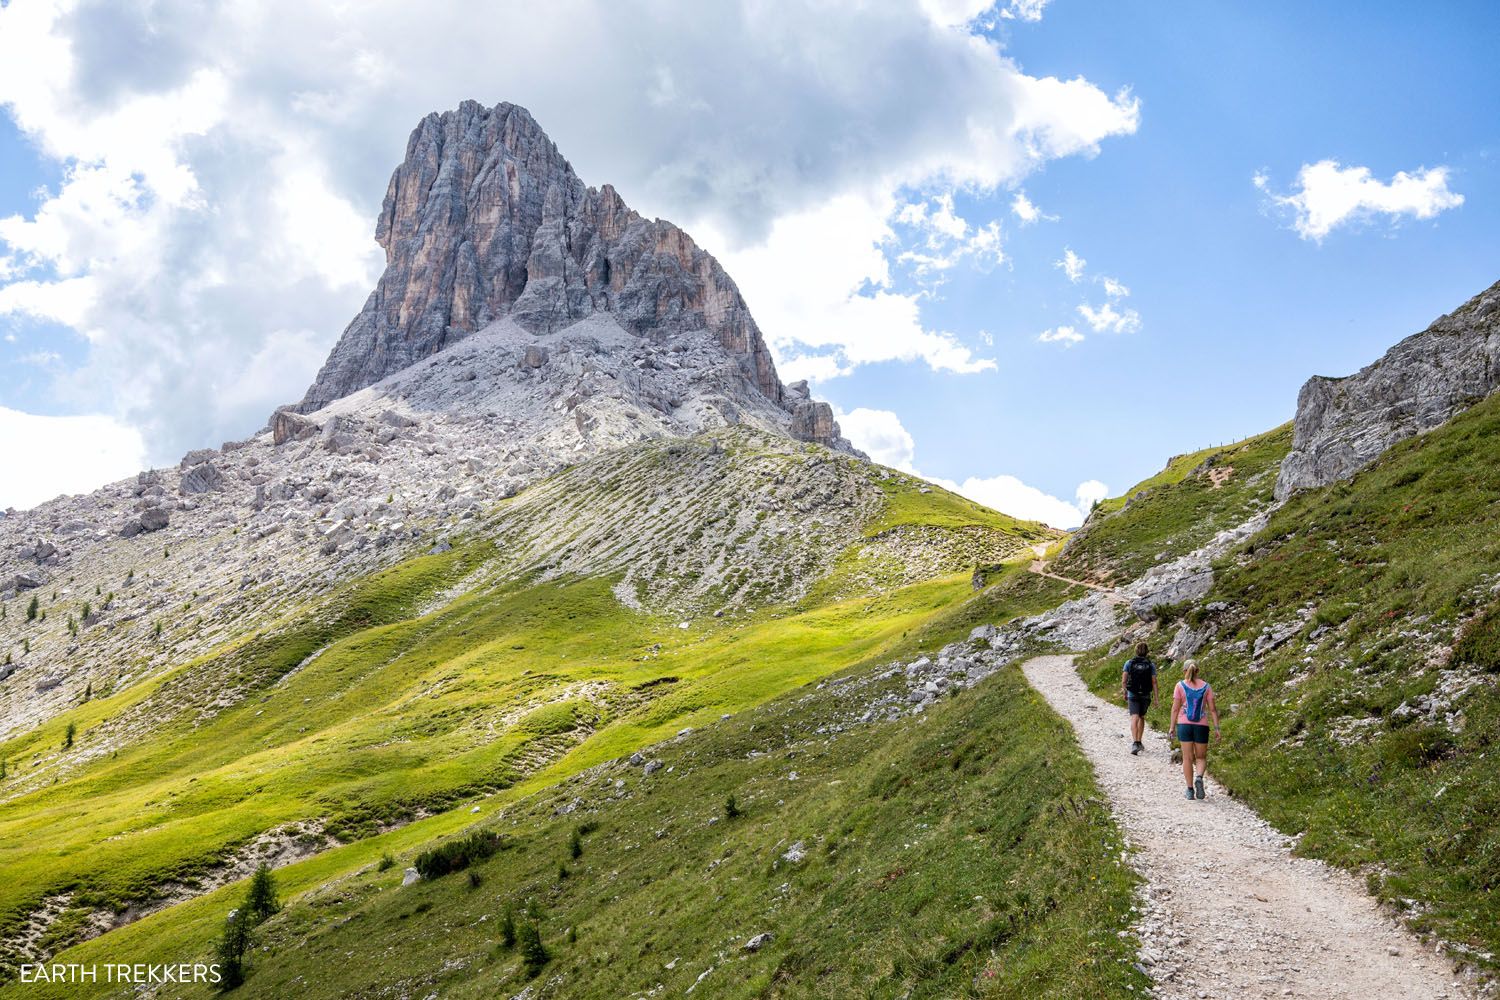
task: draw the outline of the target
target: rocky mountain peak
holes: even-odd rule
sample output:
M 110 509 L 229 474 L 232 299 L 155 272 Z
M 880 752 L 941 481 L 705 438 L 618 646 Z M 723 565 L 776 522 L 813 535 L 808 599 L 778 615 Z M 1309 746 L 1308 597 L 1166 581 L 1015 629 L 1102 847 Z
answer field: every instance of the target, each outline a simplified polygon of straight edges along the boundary
M 350 324 L 296 410 L 307 414 L 398 372 L 504 319 L 539 338 L 606 312 L 628 333 L 658 346 L 690 333 L 718 346 L 743 372 L 743 384 L 730 394 L 738 408 L 756 409 L 766 403 L 785 414 L 782 429 L 798 437 L 846 449 L 828 406 L 783 388 L 759 329 L 737 287 L 717 261 L 674 223 L 640 217 L 609 184 L 596 190 L 585 185 L 528 111 L 506 102 L 489 109 L 469 100 L 452 111 L 426 116 L 411 134 L 404 159 L 392 176 L 375 233 L 388 258 L 386 269 L 363 309 Z

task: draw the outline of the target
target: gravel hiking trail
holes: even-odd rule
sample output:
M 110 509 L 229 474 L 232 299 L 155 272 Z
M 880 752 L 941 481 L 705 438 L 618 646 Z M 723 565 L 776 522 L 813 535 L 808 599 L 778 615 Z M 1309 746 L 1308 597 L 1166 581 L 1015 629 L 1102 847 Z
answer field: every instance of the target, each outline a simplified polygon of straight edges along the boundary
M 1141 967 L 1154 981 L 1161 1000 L 1268 998 L 1467 998 L 1475 995 L 1446 958 L 1383 914 L 1352 876 L 1318 861 L 1292 856 L 1290 842 L 1210 778 L 1205 801 L 1185 801 L 1181 766 L 1172 762 L 1167 736 L 1147 728 L 1143 754 L 1131 756 L 1125 708 L 1093 696 L 1075 670 L 1070 656 L 1041 656 L 1022 665 L 1027 680 L 1072 727 L 1134 851 L 1133 863 L 1146 881 L 1138 924 Z

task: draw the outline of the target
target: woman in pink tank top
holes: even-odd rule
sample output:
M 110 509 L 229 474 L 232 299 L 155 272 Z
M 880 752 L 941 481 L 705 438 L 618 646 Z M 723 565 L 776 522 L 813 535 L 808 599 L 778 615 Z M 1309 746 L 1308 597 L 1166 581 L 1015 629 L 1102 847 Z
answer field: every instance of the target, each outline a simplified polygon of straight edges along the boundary
M 1181 742 L 1183 770 L 1186 785 L 1185 798 L 1202 800 L 1207 796 L 1204 782 L 1208 744 L 1210 736 L 1208 720 L 1212 719 L 1213 732 L 1221 738 L 1220 722 L 1212 688 L 1200 675 L 1200 670 L 1195 660 L 1188 660 L 1184 666 L 1184 677 L 1174 688 L 1171 714 L 1177 739 Z

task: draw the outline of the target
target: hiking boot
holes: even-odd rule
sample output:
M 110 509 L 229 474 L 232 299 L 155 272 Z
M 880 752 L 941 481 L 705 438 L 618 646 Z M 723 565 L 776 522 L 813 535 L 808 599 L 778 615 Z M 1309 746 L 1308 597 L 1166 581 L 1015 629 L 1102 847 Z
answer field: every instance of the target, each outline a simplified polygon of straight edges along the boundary
M 1140 754 L 1144 748 L 1142 742 L 1136 740 L 1133 744 L 1131 753 L 1134 755 Z
M 1206 794 L 1203 776 L 1195 777 L 1194 790 L 1196 794 L 1196 799 L 1201 800 L 1206 798 Z
M 1190 787 L 1186 787 L 1184 797 L 1188 800 L 1194 800 L 1195 797 L 1194 788 Z

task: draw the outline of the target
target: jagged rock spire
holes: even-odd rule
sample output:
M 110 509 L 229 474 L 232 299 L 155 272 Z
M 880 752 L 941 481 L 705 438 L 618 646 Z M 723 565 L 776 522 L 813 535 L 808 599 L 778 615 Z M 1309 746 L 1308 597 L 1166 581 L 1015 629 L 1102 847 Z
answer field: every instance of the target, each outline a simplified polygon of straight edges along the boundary
M 762 336 L 736 286 L 716 260 L 673 223 L 641 218 L 607 185 L 598 190 L 585 186 L 527 110 L 505 102 L 487 109 L 469 100 L 453 111 L 426 116 L 409 138 L 405 159 L 392 176 L 375 234 L 387 255 L 387 268 L 365 306 L 350 324 L 297 409 L 308 413 L 404 368 L 506 315 L 534 334 L 550 333 L 599 311 L 611 312 L 630 332 L 649 339 L 700 329 L 739 360 L 748 386 L 791 413 L 807 409 L 808 401 L 787 397 Z M 797 425 L 816 429 L 831 422 L 831 412 L 816 420 L 803 413 Z

